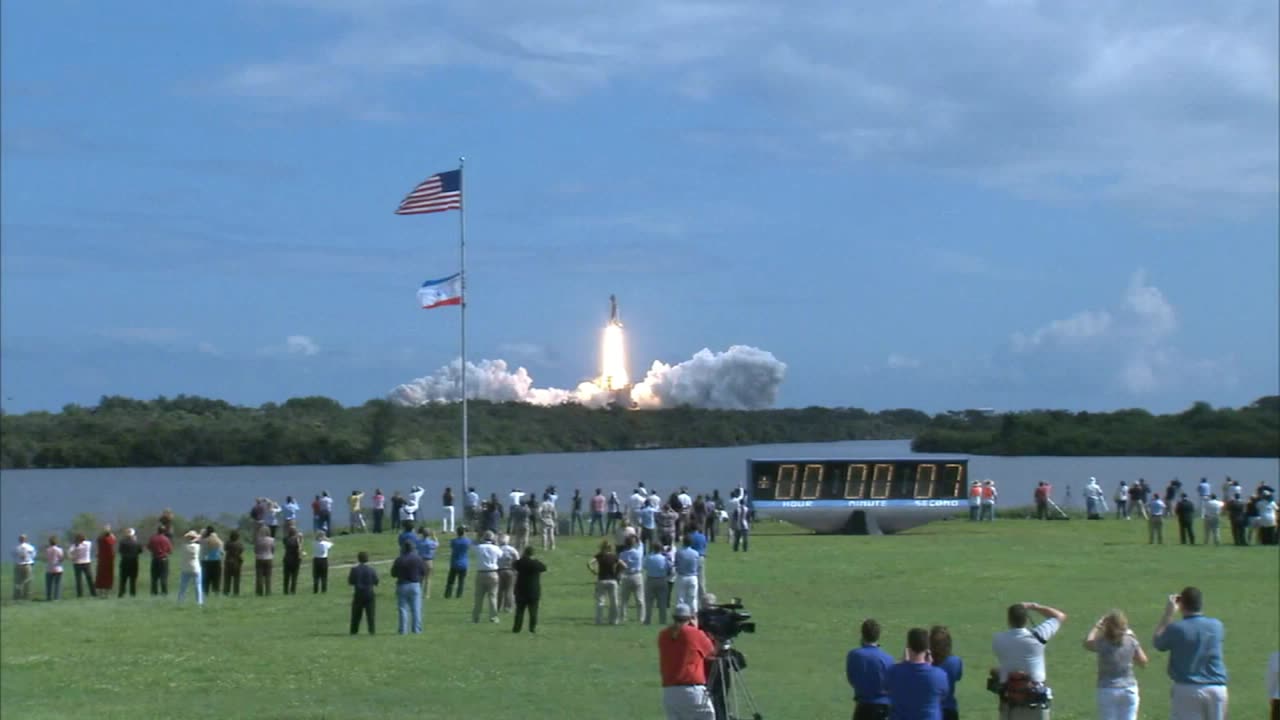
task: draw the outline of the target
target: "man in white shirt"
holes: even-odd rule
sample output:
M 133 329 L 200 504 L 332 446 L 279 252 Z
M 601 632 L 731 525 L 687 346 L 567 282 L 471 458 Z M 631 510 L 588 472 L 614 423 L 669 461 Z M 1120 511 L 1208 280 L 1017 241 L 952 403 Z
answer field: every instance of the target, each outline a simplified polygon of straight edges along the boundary
M 629 511 L 628 518 L 632 524 L 640 525 L 640 512 L 646 506 L 648 499 L 644 493 L 638 488 L 628 497 L 628 509 Z
M 743 497 L 742 489 L 734 489 L 730 494 L 729 499 L 726 504 L 725 511 L 730 519 L 734 518 L 741 504 Z M 731 523 L 729 529 L 729 540 L 731 544 L 736 536 L 736 533 Z
M 503 534 L 498 536 L 497 543 L 501 552 L 499 562 L 498 577 L 499 581 L 497 603 L 499 612 L 512 612 L 514 608 L 514 587 L 515 577 L 514 564 L 520 557 L 520 551 L 510 544 L 510 535 Z
M 1206 516 L 1206 505 L 1212 494 L 1211 486 L 1207 478 L 1202 477 L 1197 486 L 1197 494 L 1199 503 L 1198 508 L 1202 517 Z
M 415 485 L 411 487 L 408 497 L 401 507 L 401 516 L 399 519 L 402 524 L 407 521 L 411 522 L 415 521 L 421 496 L 425 493 L 424 488 Z
M 498 574 L 502 552 L 501 548 L 495 544 L 495 535 L 491 532 L 486 532 L 475 549 L 477 555 L 475 589 L 475 597 L 473 609 L 473 623 L 479 622 L 482 605 L 487 604 L 490 622 L 498 623 L 497 598 L 499 583 Z
M 333 544 L 324 532 L 318 532 L 313 547 L 313 594 L 327 593 L 327 589 L 329 565 L 329 555 Z
M 1205 544 L 1220 545 L 1220 519 L 1224 504 L 1215 494 L 1210 494 L 1203 504 L 1203 516 Z
M 996 634 L 993 639 L 992 647 L 997 659 L 999 681 L 1005 689 L 999 707 L 999 720 L 1049 720 L 1051 693 L 1048 689 L 1045 659 L 1045 645 L 1058 631 L 1067 618 L 1066 614 L 1054 608 L 1029 602 L 1014 604 L 1008 608 L 1007 618 L 1010 629 Z M 1030 611 L 1038 612 L 1047 618 L 1033 628 L 1028 629 Z
M 678 495 L 678 500 L 679 498 L 682 507 L 678 509 L 683 513 L 689 511 L 692 507 L 693 501 L 686 488 L 682 487 Z
M 26 535 L 22 533 L 19 537 L 19 542 L 13 552 L 14 564 L 14 589 L 13 594 L 14 600 L 24 600 L 30 598 L 30 585 L 35 561 L 36 551 L 35 547 L 29 543 Z

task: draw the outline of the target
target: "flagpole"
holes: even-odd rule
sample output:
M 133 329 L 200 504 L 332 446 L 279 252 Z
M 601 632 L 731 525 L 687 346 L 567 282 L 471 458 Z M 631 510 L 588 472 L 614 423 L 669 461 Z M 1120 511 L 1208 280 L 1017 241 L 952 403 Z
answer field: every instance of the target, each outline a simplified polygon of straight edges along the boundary
M 466 195 L 462 192 L 464 180 L 463 166 L 465 162 L 465 157 L 459 157 L 459 196 L 462 200 L 459 208 L 461 304 L 460 308 L 461 318 L 461 337 L 460 341 L 461 359 L 462 428 L 462 492 L 467 493 L 470 489 L 468 470 L 468 432 L 468 384 L 467 380 L 466 319 L 467 295 L 465 221 Z

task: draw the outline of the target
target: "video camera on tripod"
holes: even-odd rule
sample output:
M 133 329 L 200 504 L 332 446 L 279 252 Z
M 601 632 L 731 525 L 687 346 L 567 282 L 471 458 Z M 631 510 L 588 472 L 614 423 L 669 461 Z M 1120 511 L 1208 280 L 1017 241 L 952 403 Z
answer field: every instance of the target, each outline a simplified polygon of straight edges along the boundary
M 740 633 L 754 634 L 757 625 L 751 620 L 752 614 L 746 611 L 740 598 L 734 598 L 731 603 L 709 604 L 699 609 L 697 617 L 699 627 L 721 645 L 729 645 Z

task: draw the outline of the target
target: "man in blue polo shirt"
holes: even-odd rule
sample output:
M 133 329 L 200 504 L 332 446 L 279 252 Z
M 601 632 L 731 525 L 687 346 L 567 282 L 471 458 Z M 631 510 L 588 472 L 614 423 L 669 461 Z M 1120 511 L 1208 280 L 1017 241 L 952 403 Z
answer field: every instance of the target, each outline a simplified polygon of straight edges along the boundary
M 453 597 L 461 598 L 469 565 L 468 555 L 471 545 L 470 539 L 466 537 L 466 526 L 458 526 L 456 530 L 456 537 L 450 541 L 450 566 L 446 584 L 445 595 L 446 599 Z M 455 581 L 456 583 L 456 596 L 455 593 Z
M 888 670 L 894 663 L 893 658 L 878 646 L 881 630 L 880 625 L 873 619 L 866 619 L 861 626 L 861 646 L 849 652 L 846 661 L 846 676 L 854 691 L 855 706 L 852 720 L 886 720 L 890 714 L 890 701 L 886 680 Z
M 1228 707 L 1227 674 L 1222 651 L 1224 628 L 1221 621 L 1202 615 L 1203 602 L 1202 591 L 1189 585 L 1177 595 L 1169 596 L 1163 616 L 1154 633 L 1153 644 L 1157 650 L 1169 653 L 1168 674 L 1173 682 L 1170 703 L 1170 720 L 1225 720 Z M 1176 610 L 1182 614 L 1182 620 L 1172 622 Z
M 691 546 L 698 554 L 700 559 L 698 568 L 699 586 L 699 594 L 706 594 L 708 591 L 706 576 L 706 556 L 708 545 L 708 541 L 706 535 L 695 526 L 695 529 L 688 534 L 691 541 Z
M 941 702 L 950 694 L 950 685 L 947 674 L 940 668 L 932 664 L 929 641 L 929 632 L 922 628 L 912 628 L 907 635 L 906 659 L 892 666 L 886 674 L 886 685 L 891 701 L 891 718 L 907 720 L 942 720 Z

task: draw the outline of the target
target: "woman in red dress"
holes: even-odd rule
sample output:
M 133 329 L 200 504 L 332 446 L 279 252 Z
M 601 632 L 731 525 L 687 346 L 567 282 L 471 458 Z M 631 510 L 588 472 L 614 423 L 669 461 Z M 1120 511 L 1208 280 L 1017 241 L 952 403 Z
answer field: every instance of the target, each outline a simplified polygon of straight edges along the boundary
M 106 525 L 97 541 L 98 555 L 98 563 L 95 584 L 96 588 L 103 591 L 99 596 L 108 598 L 114 584 L 114 566 L 115 562 L 116 538 L 112 532 L 110 525 Z

